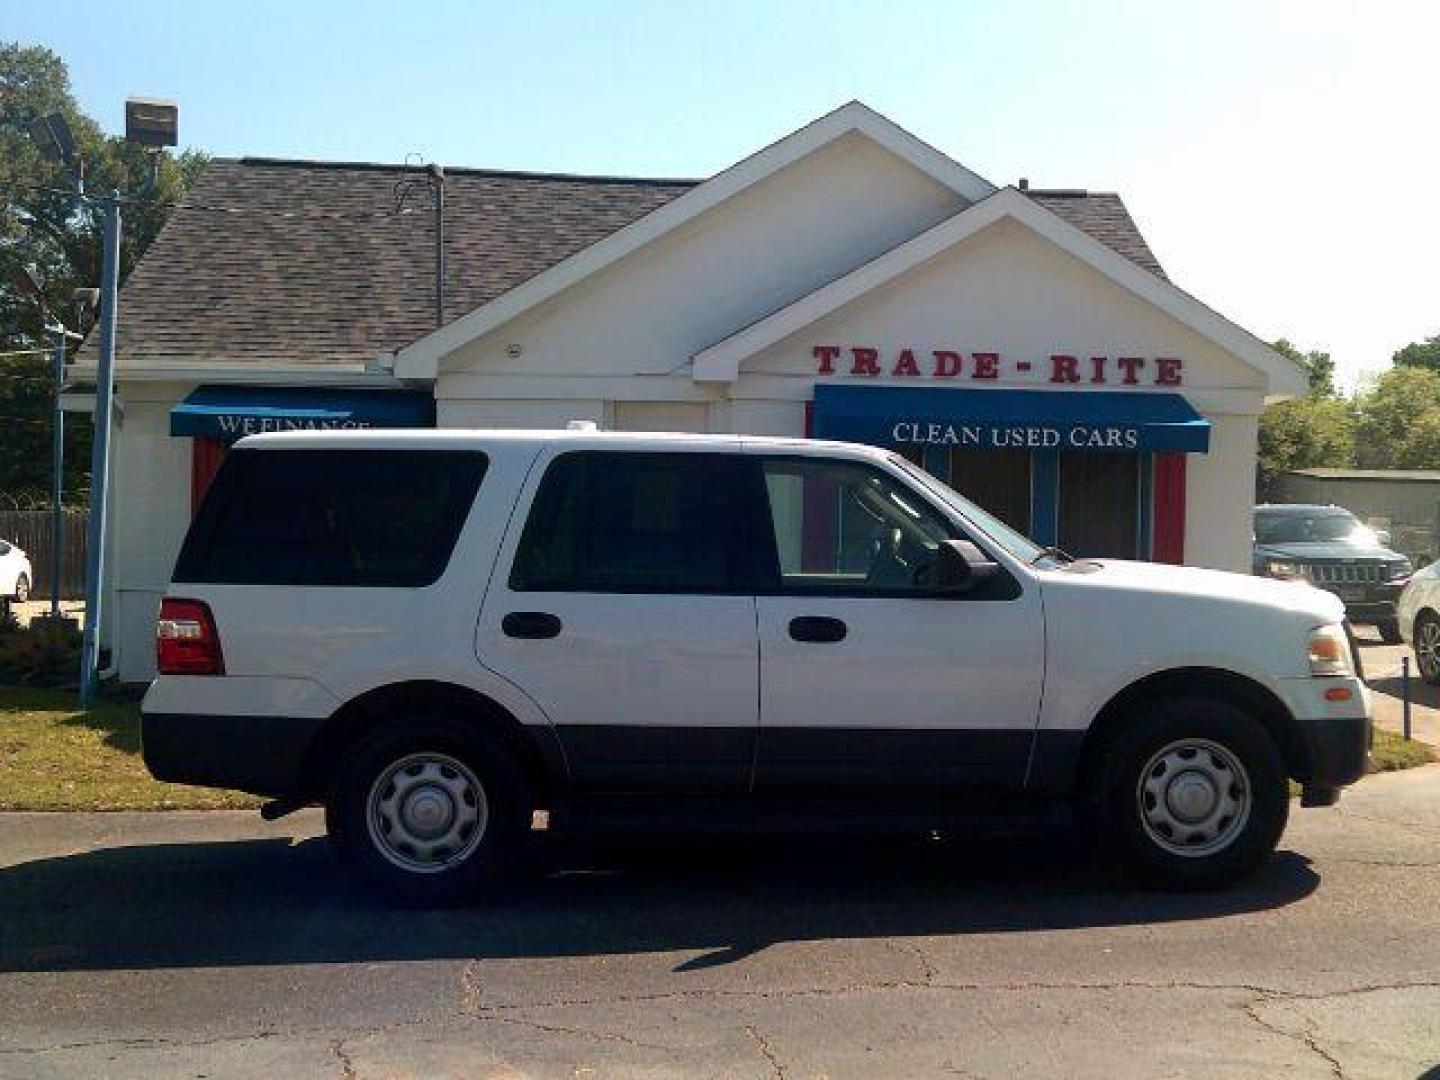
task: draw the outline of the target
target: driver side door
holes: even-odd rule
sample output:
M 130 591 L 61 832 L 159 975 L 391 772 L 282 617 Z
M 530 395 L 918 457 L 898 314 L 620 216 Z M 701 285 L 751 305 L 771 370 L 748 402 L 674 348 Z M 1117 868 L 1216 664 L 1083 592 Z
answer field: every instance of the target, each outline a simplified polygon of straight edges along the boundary
M 760 729 L 754 785 L 756 793 L 956 794 L 972 790 L 1022 786 L 1038 714 L 1044 667 L 1043 615 L 1037 585 L 1009 576 L 973 593 L 944 593 L 928 584 L 937 544 L 946 539 L 974 540 L 987 552 L 993 547 L 980 536 L 968 536 L 899 477 L 861 460 L 760 455 L 758 463 L 776 569 L 756 601 L 760 650 Z

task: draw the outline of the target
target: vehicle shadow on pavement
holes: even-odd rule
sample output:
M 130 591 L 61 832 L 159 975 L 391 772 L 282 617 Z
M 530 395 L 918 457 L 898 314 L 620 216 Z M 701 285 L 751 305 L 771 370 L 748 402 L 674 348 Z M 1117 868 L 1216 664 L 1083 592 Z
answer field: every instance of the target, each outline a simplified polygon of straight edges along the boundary
M 1413 670 L 1410 680 L 1410 699 L 1415 708 L 1440 709 L 1440 687 L 1432 686 L 1423 681 Z M 1403 700 L 1404 692 L 1403 680 L 1398 674 L 1391 674 L 1374 677 L 1367 671 L 1366 685 L 1374 692 L 1399 700 Z
M 1228 890 L 1197 894 L 1146 891 L 1114 879 L 1064 838 L 944 842 L 732 841 L 607 844 L 551 841 L 540 845 L 534 873 L 504 892 L 464 907 L 435 910 L 405 909 L 375 897 L 345 874 L 324 840 L 265 840 L 114 847 L 0 868 L 0 971 L 35 972 L 440 959 L 543 957 L 702 950 L 683 970 L 726 964 L 780 942 L 843 938 L 1017 932 L 1220 918 L 1289 905 L 1313 893 L 1320 879 L 1303 856 L 1282 850 L 1251 880 Z

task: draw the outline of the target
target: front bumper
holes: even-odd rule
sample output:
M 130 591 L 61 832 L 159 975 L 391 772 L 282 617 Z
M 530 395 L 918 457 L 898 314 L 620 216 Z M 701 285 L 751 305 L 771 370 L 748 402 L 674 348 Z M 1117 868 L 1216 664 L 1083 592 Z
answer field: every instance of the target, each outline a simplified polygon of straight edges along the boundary
M 1300 734 L 1300 760 L 1292 763 L 1293 777 L 1308 787 L 1337 789 L 1355 782 L 1366 773 L 1372 738 L 1372 694 L 1360 676 L 1342 677 L 1293 677 L 1279 680 L 1279 689 Z M 1347 689 L 1349 696 L 1341 701 L 1327 700 L 1326 692 Z
M 1315 586 L 1338 596 L 1345 604 L 1346 615 L 1351 621 L 1368 624 L 1397 618 L 1398 600 L 1406 582 L 1349 586 L 1354 592 L 1347 592 L 1345 586 Z
M 1298 780 L 1308 788 L 1337 789 L 1355 782 L 1366 774 L 1373 735 L 1372 721 L 1368 717 L 1325 717 L 1301 722 L 1307 761 L 1306 775 L 1298 776 Z

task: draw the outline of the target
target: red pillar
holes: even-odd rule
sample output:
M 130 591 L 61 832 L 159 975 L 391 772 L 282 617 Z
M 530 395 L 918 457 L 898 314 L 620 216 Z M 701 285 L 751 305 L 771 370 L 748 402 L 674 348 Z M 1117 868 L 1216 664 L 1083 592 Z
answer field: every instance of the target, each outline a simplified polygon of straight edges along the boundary
M 1184 541 L 1186 510 L 1186 454 L 1177 452 L 1155 454 L 1154 463 L 1153 506 L 1153 532 L 1152 545 L 1154 561 L 1175 564 L 1184 563 Z
M 191 514 L 193 518 L 199 507 L 224 458 L 226 451 L 224 444 L 218 439 L 196 437 L 192 441 Z

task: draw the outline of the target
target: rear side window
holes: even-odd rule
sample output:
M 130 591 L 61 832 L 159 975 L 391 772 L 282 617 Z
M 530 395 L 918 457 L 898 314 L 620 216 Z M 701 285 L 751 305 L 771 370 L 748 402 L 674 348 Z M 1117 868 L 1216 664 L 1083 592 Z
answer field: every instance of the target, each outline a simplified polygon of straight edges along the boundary
M 339 587 L 417 587 L 432 584 L 443 573 L 486 468 L 486 456 L 472 452 L 403 450 L 241 450 L 228 455 L 182 547 L 174 578 L 176 582 Z
M 579 452 L 559 456 L 546 471 L 522 535 L 509 581 L 513 590 L 652 593 L 711 593 L 743 590 L 749 552 L 735 498 L 740 467 L 733 455 L 694 453 L 633 453 Z

